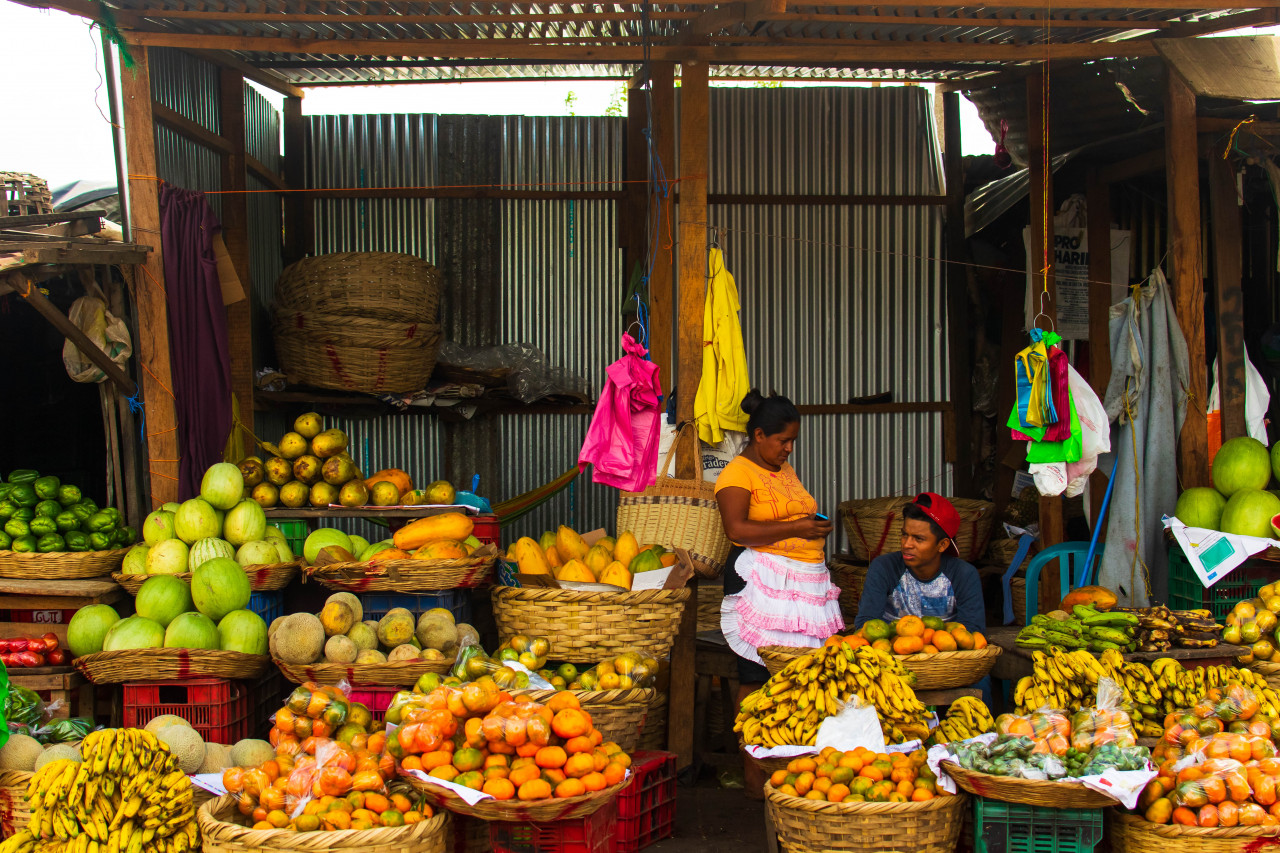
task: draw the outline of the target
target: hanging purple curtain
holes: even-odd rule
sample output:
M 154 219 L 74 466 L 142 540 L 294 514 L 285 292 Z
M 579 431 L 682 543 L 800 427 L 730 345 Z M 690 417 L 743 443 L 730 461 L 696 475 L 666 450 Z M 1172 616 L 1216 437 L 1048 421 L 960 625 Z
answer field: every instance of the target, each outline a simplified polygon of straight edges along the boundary
M 227 318 L 211 242 L 221 226 L 203 194 L 162 184 L 160 191 L 161 230 L 173 387 L 177 415 L 180 468 L 179 495 L 185 500 L 198 494 L 204 470 L 221 459 L 232 425 L 231 388 Z

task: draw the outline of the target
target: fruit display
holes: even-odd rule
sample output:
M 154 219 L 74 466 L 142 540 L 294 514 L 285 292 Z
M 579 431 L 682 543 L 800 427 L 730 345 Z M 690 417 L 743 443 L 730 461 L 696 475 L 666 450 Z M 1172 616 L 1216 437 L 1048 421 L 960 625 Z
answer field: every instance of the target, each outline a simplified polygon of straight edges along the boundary
M 743 700 L 734 727 L 747 745 L 779 746 L 786 745 L 814 745 L 821 720 L 836 713 L 855 696 L 876 708 L 885 737 L 895 744 L 928 737 L 930 712 L 917 698 L 911 686 L 915 678 L 893 655 L 867 645 L 855 646 L 847 642 L 830 643 L 791 660 L 762 686 Z
M 1151 751 L 1142 746 L 1107 743 L 1088 750 L 1068 746 L 1059 753 L 1046 748 L 1046 740 L 1027 734 L 1002 734 L 990 743 L 976 741 L 951 743 L 954 760 L 963 768 L 991 775 L 1041 780 L 1060 781 L 1101 774 L 1108 770 L 1141 770 L 1147 767 Z M 1057 731 L 1060 740 L 1066 740 L 1061 731 Z
M 318 614 L 296 613 L 276 618 L 267 630 L 267 646 L 272 657 L 287 664 L 300 665 L 323 663 L 366 665 L 415 660 L 442 661 L 453 660 L 463 640 L 478 642 L 478 633 L 471 625 L 456 623 L 452 612 L 444 608 L 430 609 L 417 618 L 406 608 L 393 608 L 379 620 L 364 620 L 363 604 L 356 595 L 340 591 L 330 596 Z
M 425 695 L 400 694 L 401 702 L 388 708 L 387 722 L 397 728 L 387 737 L 387 752 L 395 757 L 404 773 L 423 779 L 436 778 L 484 792 L 498 800 L 532 801 L 582 796 L 623 782 L 632 759 L 613 742 L 606 742 L 572 692 L 558 692 L 543 705 L 524 696 L 512 697 L 484 679 L 461 688 L 441 687 Z
M 1222 640 L 1228 644 L 1250 646 L 1249 651 L 1236 659 L 1244 665 L 1255 661 L 1271 661 L 1280 656 L 1277 651 L 1280 647 L 1280 583 L 1272 583 L 1260 588 L 1258 596 L 1252 599 L 1238 602 L 1223 620 L 1225 624 L 1222 630 Z
M 12 470 L 0 487 L 0 549 L 23 553 L 81 552 L 111 550 L 131 546 L 137 539 L 137 531 L 125 524 L 119 511 L 113 507 L 100 508 L 93 500 L 85 498 L 79 486 L 61 482 L 57 476 L 42 476 L 36 471 L 28 469 Z
M 842 752 L 828 746 L 815 757 L 804 756 L 790 761 L 786 768 L 773 772 L 769 784 L 783 794 L 834 803 L 873 802 L 923 802 L 951 794 L 937 786 L 935 775 L 926 762 L 927 752 L 921 748 L 910 753 L 876 753 L 864 747 Z
M 75 658 L 97 653 L 132 649 L 173 648 L 233 651 L 255 655 L 267 654 L 267 626 L 261 617 L 247 608 L 251 594 L 248 577 L 238 564 L 227 558 L 216 558 L 202 564 L 192 575 L 190 586 L 180 578 L 167 575 L 153 575 L 142 584 L 135 601 L 135 614 L 122 619 L 113 607 L 103 604 L 89 605 L 76 611 L 68 626 L 68 647 Z
M 1138 620 L 1138 631 L 1135 639 L 1137 652 L 1158 652 L 1167 651 L 1174 647 L 1183 648 L 1211 648 L 1217 646 L 1222 637 L 1224 626 L 1215 620 L 1211 611 L 1203 609 L 1175 611 L 1163 606 L 1143 608 L 1116 608 L 1120 612 L 1133 614 Z
M 1 853 L 49 853 L 85 850 L 170 853 L 199 850 L 192 785 L 181 765 L 179 754 L 154 733 L 136 729 L 108 729 L 87 734 L 80 746 L 80 758 L 66 757 L 50 761 L 35 772 L 26 789 L 31 812 L 29 823 L 0 844 Z
M 1269 538 L 1279 535 L 1271 522 L 1280 512 L 1280 497 L 1267 490 L 1274 476 L 1280 480 L 1280 443 L 1268 450 L 1266 446 L 1252 437 L 1242 436 L 1225 441 L 1212 460 L 1211 471 L 1212 487 L 1198 487 L 1186 489 L 1179 496 L 1173 514 L 1186 525 L 1240 535 Z
M 1269 713 L 1280 707 L 1280 697 L 1267 685 L 1263 677 L 1247 669 L 1224 666 L 1185 668 L 1173 658 L 1161 658 L 1149 663 L 1124 661 L 1119 651 L 1110 648 L 1096 657 L 1087 651 L 1052 649 L 1048 652 L 1035 651 L 1032 656 L 1033 674 L 1019 680 L 1013 693 L 1019 715 L 1045 708 L 1075 712 L 1091 699 L 1100 678 L 1109 678 L 1123 689 L 1124 699 L 1121 705 L 1130 716 L 1140 737 L 1160 737 L 1163 732 L 1161 716 L 1193 705 L 1205 696 L 1210 689 L 1231 684 L 1241 684 L 1255 690 Z
M 928 743 L 933 744 L 942 744 L 969 739 L 995 730 L 995 723 L 988 708 L 982 700 L 975 697 L 963 696 L 952 702 L 948 708 L 945 716 L 931 734 Z
M 904 656 L 918 654 L 935 654 L 942 652 L 980 650 L 988 646 L 987 640 L 981 632 L 971 632 L 959 622 L 945 622 L 937 617 L 921 617 L 910 615 L 891 622 L 880 619 L 869 620 L 848 638 L 842 638 L 856 647 L 861 641 L 887 653 Z
M 589 545 L 577 532 L 562 524 L 555 532 L 545 532 L 538 541 L 525 536 L 510 546 L 506 560 L 516 563 L 523 574 L 549 574 L 563 582 L 605 583 L 631 590 L 634 574 L 675 566 L 676 556 L 660 545 L 652 544 L 642 546 L 631 532 L 622 532 L 616 539 L 606 536 Z
M 66 650 L 60 648 L 60 641 L 56 634 L 50 632 L 37 637 L 23 637 L 0 639 L 0 662 L 8 669 L 67 665 L 70 658 Z
M 321 528 L 310 533 L 304 544 L 304 557 L 309 564 L 320 566 L 333 563 L 368 563 L 370 573 L 377 573 L 377 565 L 393 560 L 445 560 L 466 558 L 481 550 L 485 545 L 473 535 L 474 520 L 462 512 L 449 512 L 414 520 L 397 531 L 392 538 L 371 543 L 359 536 L 328 528 Z
M 1061 609 L 1033 617 L 1032 622 L 1020 631 L 1015 641 L 1019 647 L 1038 649 L 1057 647 L 1068 649 L 1087 649 L 1094 652 L 1113 650 L 1132 651 L 1138 647 L 1135 638 L 1140 620 L 1134 613 L 1098 610 L 1092 605 L 1074 604 L 1071 613 Z

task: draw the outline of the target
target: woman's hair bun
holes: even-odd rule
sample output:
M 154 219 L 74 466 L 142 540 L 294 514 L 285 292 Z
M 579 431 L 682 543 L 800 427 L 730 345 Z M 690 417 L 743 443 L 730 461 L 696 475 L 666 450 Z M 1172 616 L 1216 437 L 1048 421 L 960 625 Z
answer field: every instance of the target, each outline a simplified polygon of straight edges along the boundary
M 745 396 L 741 402 L 740 407 L 744 413 L 751 415 L 758 409 L 765 399 L 758 389 L 752 388 Z

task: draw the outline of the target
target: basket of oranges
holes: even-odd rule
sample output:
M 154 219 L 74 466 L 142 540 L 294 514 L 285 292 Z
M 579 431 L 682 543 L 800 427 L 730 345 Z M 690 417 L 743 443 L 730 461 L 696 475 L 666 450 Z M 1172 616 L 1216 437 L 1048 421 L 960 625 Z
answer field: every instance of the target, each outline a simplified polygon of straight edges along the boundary
M 767 809 L 776 829 L 783 853 L 806 853 L 817 850 L 862 853 L 890 850 L 911 851 L 915 853 L 952 853 L 964 824 L 966 796 L 941 792 L 927 765 L 925 750 L 889 755 L 862 748 L 842 753 L 829 747 L 816 756 L 796 758 L 785 769 L 774 772 L 765 787 Z
M 590 714 L 595 730 L 600 733 L 604 741 L 614 742 L 627 752 L 637 750 L 641 735 L 647 726 L 647 717 L 650 706 L 658 692 L 652 687 L 610 690 L 578 690 L 570 691 L 577 699 L 582 709 Z M 556 695 L 556 690 L 529 690 L 521 692 L 536 702 L 546 702 Z
M 1113 853 L 1221 853 L 1250 853 L 1259 849 L 1280 846 L 1280 824 L 1262 824 L 1260 815 L 1271 816 L 1255 804 L 1257 814 L 1241 815 L 1252 822 L 1247 825 L 1238 823 L 1229 827 L 1220 824 L 1203 827 L 1197 824 L 1167 823 L 1154 823 L 1139 816 L 1115 809 L 1110 813 L 1108 832 Z

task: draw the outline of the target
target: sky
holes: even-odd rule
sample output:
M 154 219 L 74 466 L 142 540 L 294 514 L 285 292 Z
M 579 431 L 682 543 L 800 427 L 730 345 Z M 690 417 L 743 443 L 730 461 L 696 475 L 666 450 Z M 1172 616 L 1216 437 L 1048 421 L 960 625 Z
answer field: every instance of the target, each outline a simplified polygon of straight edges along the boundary
M 4 54 L 7 76 L 3 102 L 7 117 L 22 117 L 0 136 L 0 171 L 27 172 L 46 179 L 52 189 L 75 180 L 114 180 L 115 170 L 99 37 L 85 20 L 59 11 L 39 10 L 0 0 L 0 32 L 6 33 Z M 579 115 L 602 115 L 618 99 L 621 81 L 553 81 L 409 85 L 309 89 L 303 103 L 306 114 L 337 114 L 405 112 L 507 115 Z M 964 154 L 991 154 L 995 145 L 972 104 L 961 98 Z M 14 69 L 31 69 L 18 86 Z M 274 92 L 264 92 L 278 107 L 281 99 Z M 570 91 L 576 96 L 571 108 L 566 102 Z

